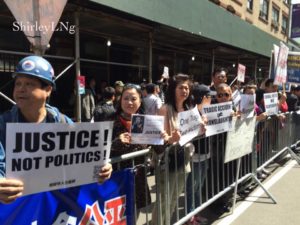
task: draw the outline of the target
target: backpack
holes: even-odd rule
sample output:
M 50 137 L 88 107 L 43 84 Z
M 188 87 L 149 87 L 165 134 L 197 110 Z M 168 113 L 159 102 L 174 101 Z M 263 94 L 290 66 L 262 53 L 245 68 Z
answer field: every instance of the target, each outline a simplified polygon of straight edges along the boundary
M 116 111 L 112 103 L 103 102 L 103 103 L 98 104 L 95 109 L 93 114 L 93 118 L 95 122 L 104 121 L 113 120 Z

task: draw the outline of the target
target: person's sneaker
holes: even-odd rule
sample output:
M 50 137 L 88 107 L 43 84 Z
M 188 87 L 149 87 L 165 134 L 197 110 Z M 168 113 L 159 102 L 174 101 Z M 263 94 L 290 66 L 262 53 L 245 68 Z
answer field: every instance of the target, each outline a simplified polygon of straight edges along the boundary
M 200 223 L 201 225 L 205 225 L 208 224 L 208 219 L 199 215 L 197 215 L 194 217 L 196 221 Z
M 262 172 L 263 174 L 270 175 L 271 173 L 271 172 L 267 170 L 264 168 L 263 167 Z
M 240 191 L 239 190 L 238 195 L 243 198 L 244 198 L 249 195 L 250 191 L 251 190 L 245 189 Z
M 267 175 L 261 172 L 260 172 L 257 174 L 257 178 L 260 179 L 264 179 L 268 176 Z
M 201 225 L 196 219 L 194 215 L 189 221 L 184 224 L 185 225 Z

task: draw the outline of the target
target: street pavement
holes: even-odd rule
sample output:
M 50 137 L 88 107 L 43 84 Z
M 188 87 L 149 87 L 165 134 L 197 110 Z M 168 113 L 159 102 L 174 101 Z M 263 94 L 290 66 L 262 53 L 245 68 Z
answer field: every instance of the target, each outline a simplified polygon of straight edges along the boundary
M 274 197 L 278 204 L 274 204 L 270 198 L 259 187 L 249 194 L 249 197 L 244 200 L 246 201 L 239 201 L 235 209 L 233 214 L 221 215 L 223 216 L 211 224 L 216 225 L 291 225 L 300 225 L 300 202 L 300 167 L 294 160 L 290 160 L 286 163 L 278 167 L 263 183 L 263 184 Z
M 300 199 L 300 167 L 295 160 L 288 158 L 284 162 L 271 164 L 267 169 L 272 172 L 268 177 L 268 178 L 262 181 L 264 186 L 273 196 L 276 200 L 278 204 L 274 204 L 273 202 L 259 186 L 254 189 L 245 199 L 239 198 L 238 199 L 234 213 L 228 212 L 230 213 L 220 214 L 215 213 L 208 206 L 208 209 L 204 209 L 200 214 L 208 218 L 211 225 L 292 225 L 300 225 Z M 137 223 L 137 225 L 147 224 L 147 221 L 151 221 L 151 214 L 153 205 L 151 205 L 141 211 Z M 155 202 L 155 192 L 154 177 L 150 176 L 148 179 L 148 183 L 150 187 L 152 202 Z

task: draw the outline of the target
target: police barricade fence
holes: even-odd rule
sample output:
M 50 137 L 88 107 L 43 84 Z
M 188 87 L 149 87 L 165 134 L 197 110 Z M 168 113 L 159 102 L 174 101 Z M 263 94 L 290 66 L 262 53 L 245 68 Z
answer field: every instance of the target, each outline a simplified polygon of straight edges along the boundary
M 153 224 L 183 224 L 196 215 L 205 208 L 213 203 L 219 205 L 230 203 L 233 194 L 229 192 L 234 189 L 237 170 L 237 160 L 224 163 L 226 141 L 227 133 L 223 133 L 208 137 L 197 137 L 191 142 L 193 145 L 182 147 L 177 145 L 167 147 L 163 156 L 156 156 L 155 172 L 156 190 L 157 200 L 154 207 Z M 271 163 L 280 158 L 294 144 L 299 140 L 299 135 L 297 131 L 299 128 L 300 115 L 295 113 L 287 113 L 269 117 L 267 120 L 257 123 L 254 142 L 251 154 L 246 155 L 241 158 L 241 165 L 237 182 L 243 186 L 247 180 L 251 180 L 252 174 L 255 174 Z
M 150 197 L 146 194 L 148 192 L 148 188 L 147 173 L 149 172 L 150 166 L 149 161 L 151 158 L 151 153 L 150 148 L 149 148 L 141 150 L 121 155 L 121 156 L 111 158 L 110 161 L 112 163 L 114 172 L 115 171 L 119 170 L 124 167 L 124 162 L 128 168 L 132 168 L 135 174 L 136 174 L 139 169 L 139 171 L 141 176 L 137 177 L 140 179 L 144 179 L 142 182 L 143 183 L 142 188 L 145 190 L 137 190 L 135 185 L 134 196 L 135 199 L 137 199 L 137 195 L 143 199 L 147 203 L 151 201 L 151 199 L 147 199 Z M 137 222 L 139 216 L 140 210 L 137 206 L 136 201 L 134 201 L 135 203 L 134 208 L 135 213 L 134 218 L 135 216 L 135 221 Z M 145 216 L 145 220 L 146 220 L 148 225 L 150 220 L 148 211 Z M 135 179 L 135 183 L 136 185 L 136 182 L 140 182 L 142 181 L 140 180 Z M 138 163 L 136 162 L 137 160 L 138 158 Z M 142 161 L 143 163 L 140 162 Z
M 144 167 L 145 191 L 149 185 L 152 195 L 151 204 L 141 210 L 136 207 L 135 214 L 136 224 L 151 224 L 156 225 L 183 224 L 212 204 L 220 205 L 229 203 L 232 196 L 232 191 L 236 182 L 237 160 L 226 163 L 224 163 L 226 141 L 227 133 L 223 133 L 208 137 L 197 137 L 188 144 L 183 147 L 177 145 L 173 145 L 166 147 L 164 152 L 160 154 L 155 153 L 149 149 L 134 152 L 110 159 L 116 171 L 122 162 L 129 161 L 133 169 Z M 300 119 L 300 115 L 296 113 L 285 113 L 283 120 L 277 116 L 270 117 L 265 121 L 261 121 L 256 125 L 253 149 L 252 153 L 241 157 L 241 165 L 237 182 L 242 187 L 246 181 L 251 181 L 251 175 L 257 173 L 284 153 L 291 146 L 299 140 Z M 138 157 L 144 157 L 143 164 L 136 164 L 134 160 Z M 154 176 L 150 176 L 150 158 L 154 167 Z M 135 195 L 140 195 L 145 192 L 139 190 L 135 190 Z M 144 196 L 147 202 L 149 202 L 148 196 Z

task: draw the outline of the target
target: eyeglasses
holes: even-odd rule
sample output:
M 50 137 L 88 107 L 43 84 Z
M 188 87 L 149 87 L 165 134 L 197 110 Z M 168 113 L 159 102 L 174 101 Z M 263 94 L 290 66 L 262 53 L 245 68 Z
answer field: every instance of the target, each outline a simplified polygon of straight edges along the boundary
M 219 98 L 222 98 L 223 96 L 228 97 L 231 95 L 227 93 L 221 93 L 217 94 L 218 99 Z

